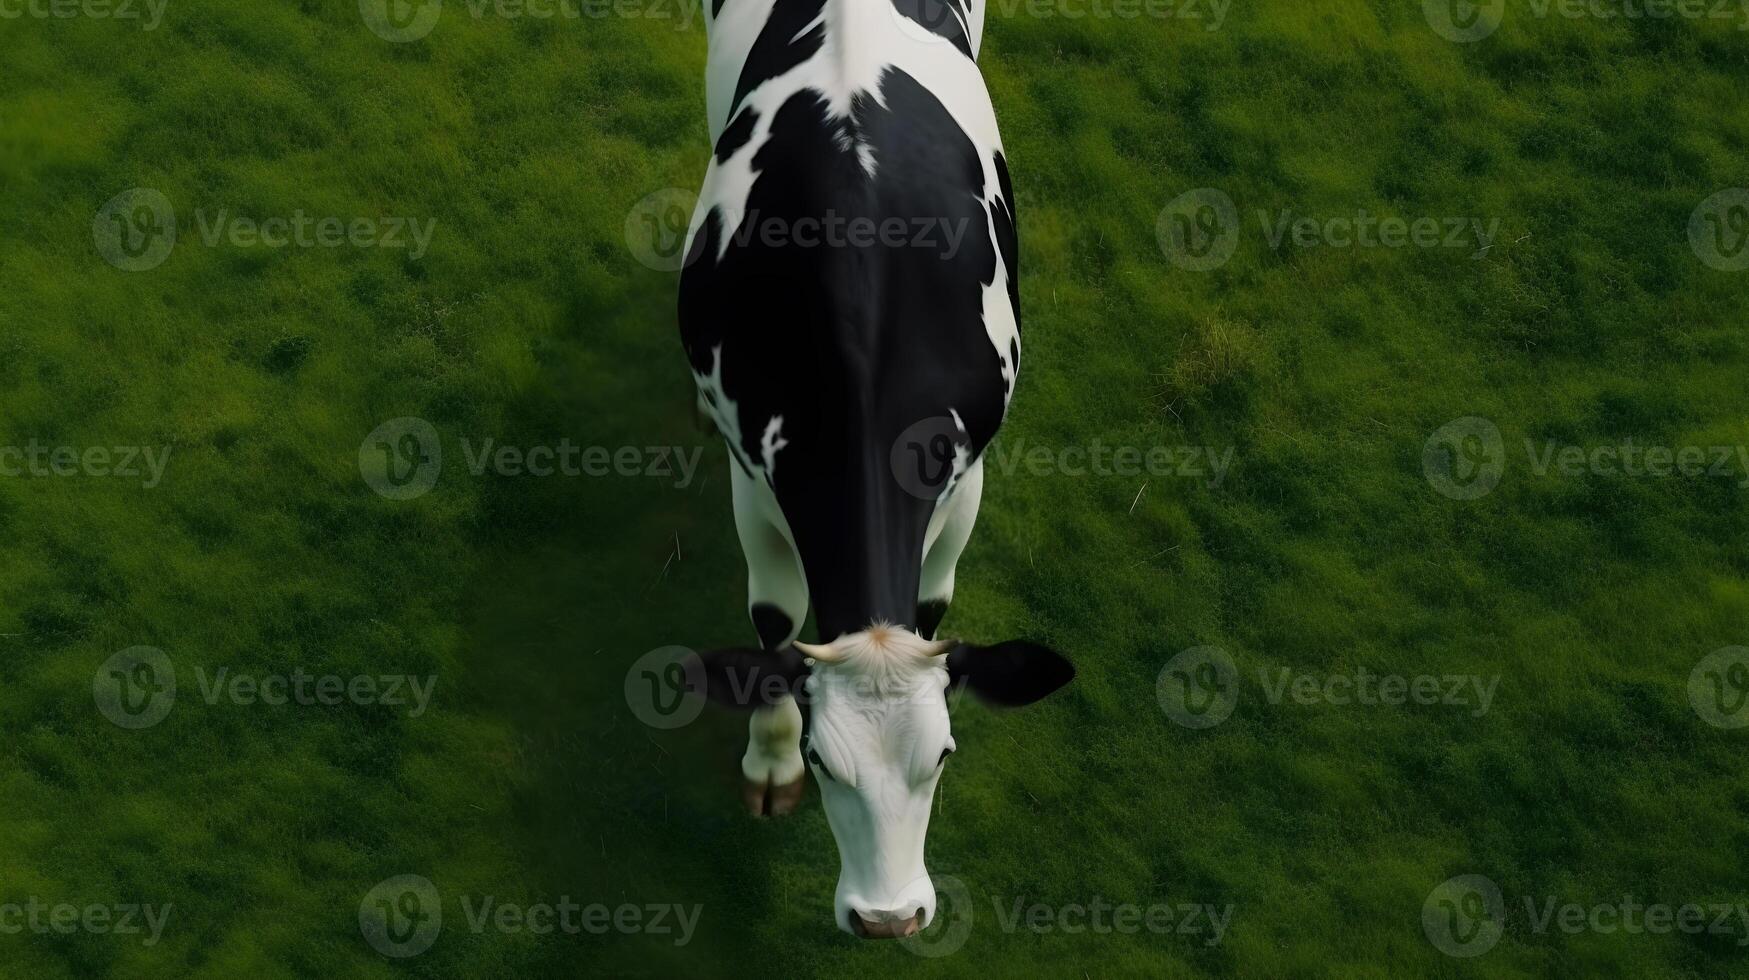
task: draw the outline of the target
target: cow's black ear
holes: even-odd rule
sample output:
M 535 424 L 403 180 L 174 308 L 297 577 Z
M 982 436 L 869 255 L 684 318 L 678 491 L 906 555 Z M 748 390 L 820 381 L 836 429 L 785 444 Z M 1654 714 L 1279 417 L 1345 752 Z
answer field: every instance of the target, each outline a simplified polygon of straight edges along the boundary
M 1042 645 L 1022 640 L 1013 640 L 985 647 L 962 644 L 946 655 L 951 684 L 963 684 L 983 701 L 1001 707 L 1017 707 L 1034 703 L 1069 683 L 1075 676 L 1074 666 L 1056 651 Z
M 793 648 L 787 647 L 777 651 L 743 648 L 713 650 L 691 655 L 684 666 L 687 688 L 715 703 L 730 707 L 749 709 L 772 704 L 793 693 L 809 673 L 803 656 Z

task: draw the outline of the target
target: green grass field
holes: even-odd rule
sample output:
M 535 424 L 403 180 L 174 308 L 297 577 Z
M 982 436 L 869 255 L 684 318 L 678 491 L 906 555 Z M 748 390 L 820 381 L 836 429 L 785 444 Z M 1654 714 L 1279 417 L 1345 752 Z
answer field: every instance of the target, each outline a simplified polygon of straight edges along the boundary
M 771 976 L 1721 977 L 1749 970 L 1749 916 L 1695 932 L 1561 927 L 1556 906 L 1732 906 L 1749 903 L 1749 734 L 1743 670 L 1701 660 L 1749 638 L 1749 350 L 1749 272 L 1738 272 L 1746 204 L 1702 204 L 1749 181 L 1749 12 L 1726 19 L 1574 17 L 1516 0 L 1490 37 L 1455 43 L 1411 0 L 1233 3 L 1221 17 L 1039 17 L 1014 4 L 991 10 L 982 59 L 1020 196 L 1025 366 L 1001 447 L 1202 447 L 1231 457 L 1224 478 L 1028 468 L 992 474 L 945 631 L 984 642 L 1021 634 L 1053 643 L 1080 667 L 1073 687 L 1022 713 L 963 705 L 928 847 L 930 871 L 962 889 L 921 945 L 859 943 L 831 926 L 836 854 L 815 794 L 780 823 L 745 818 L 736 798 L 743 720 L 713 712 L 675 731 L 646 727 L 627 705 L 626 671 L 645 650 L 751 642 L 722 446 L 699 433 L 674 319 L 675 275 L 640 265 L 627 241 L 628 216 L 647 194 L 697 185 L 706 161 L 702 28 L 679 17 L 509 18 L 452 0 L 427 38 L 392 44 L 370 31 L 354 2 L 169 0 L 158 25 L 100 17 L 0 16 L 0 444 L 0 648 L 0 975 L 9 978 Z M 696 477 L 472 475 L 467 462 L 486 438 L 509 446 L 703 447 Z M 699 906 L 695 933 L 551 932 L 469 922 L 484 895 L 496 902 Z M 220 668 L 229 676 L 435 677 L 428 711 L 381 703 L 271 704 L 203 693 Z M 436 222 L 427 248 L 248 244 L 210 228 L 299 214 L 343 220 Z M 380 423 L 423 418 L 440 437 L 444 466 L 430 493 L 396 501 L 366 483 L 359 447 Z M 419 956 L 385 957 L 362 934 L 359 908 L 379 882 L 407 873 L 438 889 L 442 930 Z M 1373 247 L 1271 237 L 1281 220 L 1362 215 L 1496 226 L 1489 242 Z M 1341 703 L 1275 692 L 1290 677 L 1472 677 L 1493 686 L 1489 705 Z M 178 685 L 168 716 L 137 730 L 113 723 L 95 700 L 113 654 L 139 645 L 164 651 Z M 1199 188 L 1227 195 L 1241 224 L 1230 261 L 1199 272 L 1157 234 L 1164 208 Z M 105 249 L 106 203 L 133 187 L 158 190 L 177 216 L 175 248 L 144 272 Z M 1232 663 L 1230 717 L 1207 729 L 1175 721 L 1173 658 L 1212 645 Z M 1063 909 L 1093 903 L 1230 910 L 1219 940 L 1184 912 L 1141 932 L 1065 931 Z M 1538 460 L 1627 444 L 1704 451 L 1706 473 L 1658 475 Z M 156 943 L 79 921 L 33 928 L 30 906 L 170 906 Z M 147 447 L 170 454 L 158 480 L 54 463 L 54 448 Z M 1457 444 L 1463 488 L 1496 465 L 1491 493 L 1443 493 L 1436 431 L 1474 415 L 1502 435 Z M 1447 955 L 1434 926 L 1453 908 L 1500 938 L 1474 958 Z M 1485 875 L 1504 905 L 1481 916 L 1443 881 Z

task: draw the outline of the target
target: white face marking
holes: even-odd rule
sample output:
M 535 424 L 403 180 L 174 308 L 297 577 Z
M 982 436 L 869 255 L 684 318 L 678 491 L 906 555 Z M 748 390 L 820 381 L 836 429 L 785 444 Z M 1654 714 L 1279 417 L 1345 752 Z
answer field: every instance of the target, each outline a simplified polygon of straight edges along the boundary
M 811 705 L 810 728 L 803 752 L 820 788 L 824 808 L 841 856 L 841 872 L 835 896 L 835 916 L 840 929 L 856 933 L 855 916 L 869 923 L 904 922 L 921 913 L 920 929 L 931 923 L 935 910 L 935 893 L 924 863 L 924 844 L 936 788 L 953 744 L 945 692 L 949 677 L 943 657 L 928 655 L 934 645 L 905 629 L 873 627 L 830 643 L 835 662 L 815 661 L 805 689 Z

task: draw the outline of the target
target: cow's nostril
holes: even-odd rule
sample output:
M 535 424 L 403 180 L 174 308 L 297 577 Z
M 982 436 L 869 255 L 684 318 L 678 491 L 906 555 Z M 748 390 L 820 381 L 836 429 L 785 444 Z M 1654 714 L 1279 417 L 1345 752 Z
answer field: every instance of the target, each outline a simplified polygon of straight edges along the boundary
M 871 919 L 860 913 L 853 913 L 852 920 L 858 936 L 867 939 L 903 938 L 915 935 L 920 929 L 922 912 L 919 910 L 908 917 L 881 918 L 878 913 L 876 918 Z

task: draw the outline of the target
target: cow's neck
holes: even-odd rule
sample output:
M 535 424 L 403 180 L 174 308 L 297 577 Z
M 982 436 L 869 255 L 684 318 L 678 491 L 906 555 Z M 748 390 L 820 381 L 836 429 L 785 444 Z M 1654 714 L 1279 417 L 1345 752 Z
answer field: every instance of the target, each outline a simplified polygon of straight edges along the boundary
M 778 480 L 778 497 L 802 560 L 821 643 L 864 630 L 876 622 L 915 628 L 924 542 L 934 502 L 910 494 L 895 480 L 887 450 L 895 440 L 871 433 L 849 439 L 827 451 L 838 458 L 812 461 L 791 480 Z

